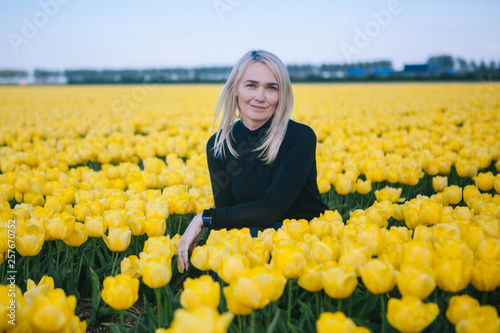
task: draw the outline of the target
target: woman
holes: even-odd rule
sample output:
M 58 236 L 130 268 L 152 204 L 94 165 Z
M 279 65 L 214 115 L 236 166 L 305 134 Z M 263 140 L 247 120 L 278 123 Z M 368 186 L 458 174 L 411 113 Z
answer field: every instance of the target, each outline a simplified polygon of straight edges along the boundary
M 241 58 L 231 72 L 217 103 L 215 120 L 223 108 L 222 118 L 218 131 L 207 142 L 207 159 L 214 197 L 215 209 L 208 209 L 194 217 L 181 239 L 178 249 L 178 260 L 182 270 L 188 268 L 188 254 L 198 243 L 203 227 L 214 229 L 249 228 L 253 236 L 265 228 L 279 228 L 283 219 L 311 219 L 318 216 L 327 209 L 318 190 L 315 152 L 316 148 L 316 137 L 312 129 L 305 125 L 290 120 L 293 106 L 293 93 L 287 69 L 275 55 L 267 51 L 260 50 L 248 52 Z M 237 109 L 240 120 L 235 122 Z

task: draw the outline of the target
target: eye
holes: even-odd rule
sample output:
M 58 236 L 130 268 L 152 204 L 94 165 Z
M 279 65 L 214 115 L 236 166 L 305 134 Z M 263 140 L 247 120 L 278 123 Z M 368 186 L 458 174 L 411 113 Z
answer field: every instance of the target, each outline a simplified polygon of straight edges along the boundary
M 277 87 L 275 86 L 269 86 L 268 89 L 272 91 L 277 91 Z
M 255 86 L 255 84 L 251 83 L 249 83 L 245 86 L 249 88 L 254 88 Z

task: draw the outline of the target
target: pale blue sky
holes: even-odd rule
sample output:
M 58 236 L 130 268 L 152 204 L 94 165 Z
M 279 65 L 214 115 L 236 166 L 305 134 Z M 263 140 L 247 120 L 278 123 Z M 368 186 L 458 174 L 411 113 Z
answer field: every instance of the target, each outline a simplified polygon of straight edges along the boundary
M 500 0 L 441 0 L 387 0 L 332 1 L 200 0 L 152 0 L 142 1 L 120 0 L 0 0 L 0 69 L 28 69 L 40 68 L 56 70 L 84 68 L 106 69 L 139 68 L 158 68 L 175 66 L 232 65 L 246 51 L 256 48 L 266 49 L 278 55 L 286 64 L 309 63 L 339 63 L 390 59 L 398 70 L 405 63 L 424 63 L 429 56 L 445 53 L 471 60 L 500 61 Z M 391 1 L 398 9 L 378 23 L 373 13 L 389 12 Z M 349 55 L 341 50 L 341 46 L 350 45 L 358 49 Z M 372 34 L 362 41 L 359 31 Z

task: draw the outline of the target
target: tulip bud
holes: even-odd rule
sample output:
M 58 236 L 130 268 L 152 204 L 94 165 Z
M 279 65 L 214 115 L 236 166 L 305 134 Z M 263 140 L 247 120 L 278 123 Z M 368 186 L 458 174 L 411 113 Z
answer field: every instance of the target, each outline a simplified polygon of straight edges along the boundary
M 136 302 L 139 296 L 139 279 L 133 278 L 127 274 L 119 274 L 115 276 L 109 276 L 104 279 L 102 293 L 101 291 L 102 298 L 111 308 L 118 310 L 127 310 Z
M 419 298 L 411 296 L 403 296 L 402 299 L 390 298 L 387 305 L 387 317 L 388 321 L 393 327 L 402 332 L 420 332 L 433 322 L 439 314 L 439 308 L 437 304 L 433 303 L 423 303 Z

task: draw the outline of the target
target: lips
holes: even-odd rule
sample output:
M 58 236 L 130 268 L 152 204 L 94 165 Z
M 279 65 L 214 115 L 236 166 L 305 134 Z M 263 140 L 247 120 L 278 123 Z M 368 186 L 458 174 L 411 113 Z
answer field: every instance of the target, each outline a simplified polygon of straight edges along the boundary
M 265 110 L 266 108 L 266 107 L 251 105 L 249 105 L 253 108 L 259 110 Z

